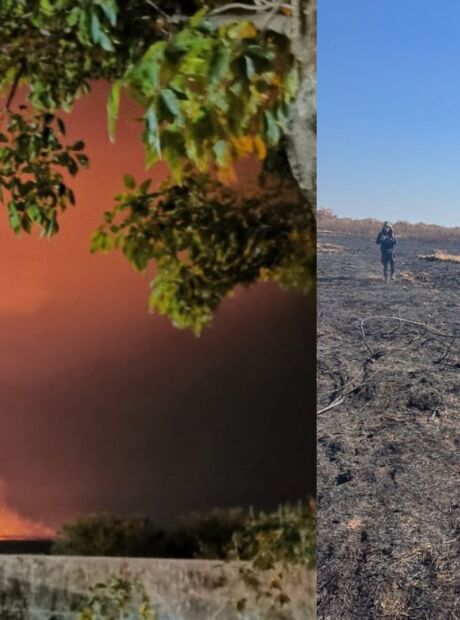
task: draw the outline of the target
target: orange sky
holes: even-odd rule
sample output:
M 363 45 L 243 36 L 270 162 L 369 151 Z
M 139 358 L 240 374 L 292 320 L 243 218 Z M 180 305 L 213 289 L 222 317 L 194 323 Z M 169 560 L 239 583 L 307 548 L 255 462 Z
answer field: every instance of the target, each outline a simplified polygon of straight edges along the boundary
M 313 442 L 309 444 L 310 455 L 302 455 L 307 442 L 307 399 L 313 400 L 313 384 L 303 381 L 309 367 L 314 368 L 313 303 L 299 296 L 282 294 L 272 287 L 256 287 L 223 304 L 213 327 L 197 340 L 191 334 L 174 329 L 166 319 L 146 313 L 148 279 L 134 271 L 120 255 L 89 255 L 89 236 L 121 187 L 124 172 L 139 178 L 146 176 L 133 106 L 124 104 L 115 145 L 106 139 L 105 88 L 100 85 L 92 95 L 80 101 L 67 122 L 71 137 L 85 139 L 92 166 L 74 180 L 78 204 L 61 218 L 61 233 L 54 239 L 16 238 L 7 226 L 5 210 L 0 219 L 0 439 L 0 478 L 6 489 L 0 496 L 0 537 L 34 532 L 30 518 L 54 526 L 82 511 L 111 510 L 129 513 L 145 512 L 163 518 L 194 507 L 230 503 L 263 503 L 270 500 L 262 482 L 277 467 L 290 481 L 274 483 L 274 497 L 281 499 L 299 495 L 304 475 L 299 472 L 312 460 Z M 257 433 L 263 420 L 279 439 L 261 442 Z M 275 412 L 285 416 L 292 429 L 283 431 Z M 158 179 L 166 173 L 161 165 L 154 170 Z

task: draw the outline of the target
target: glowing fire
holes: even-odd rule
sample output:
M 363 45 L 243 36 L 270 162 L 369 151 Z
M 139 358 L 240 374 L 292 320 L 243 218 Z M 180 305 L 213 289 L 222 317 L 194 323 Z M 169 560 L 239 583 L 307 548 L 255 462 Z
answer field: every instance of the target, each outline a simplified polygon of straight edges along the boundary
M 55 534 L 52 529 L 42 524 L 21 516 L 8 506 L 5 499 L 1 483 L 0 484 L 0 540 L 13 539 L 20 539 L 43 538 L 51 537 Z

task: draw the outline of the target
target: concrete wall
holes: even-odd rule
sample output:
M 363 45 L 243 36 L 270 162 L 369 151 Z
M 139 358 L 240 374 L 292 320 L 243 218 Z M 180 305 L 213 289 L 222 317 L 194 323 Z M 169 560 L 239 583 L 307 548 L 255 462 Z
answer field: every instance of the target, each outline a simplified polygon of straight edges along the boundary
M 270 620 L 311 620 L 315 618 L 315 573 L 297 570 L 290 573 L 285 589 L 291 600 L 285 605 L 282 612 L 273 614 L 269 610 L 272 600 L 267 596 L 258 597 L 259 588 L 244 583 L 237 564 L 224 564 L 220 562 L 195 560 L 169 560 L 28 556 L 0 556 L 0 620 L 76 620 L 76 611 L 91 585 L 104 581 L 114 574 L 141 579 L 156 611 L 158 620 Z M 240 614 L 236 608 L 236 602 L 246 598 L 245 611 Z M 271 579 L 268 575 L 264 579 L 265 587 Z

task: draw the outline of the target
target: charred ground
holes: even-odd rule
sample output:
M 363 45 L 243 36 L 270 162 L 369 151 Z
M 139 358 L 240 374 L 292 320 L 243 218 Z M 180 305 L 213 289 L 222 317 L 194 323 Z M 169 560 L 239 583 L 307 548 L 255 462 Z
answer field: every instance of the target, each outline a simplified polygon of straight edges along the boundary
M 400 239 L 397 254 L 397 279 L 389 288 L 384 285 L 375 236 L 338 233 L 318 233 L 318 500 L 319 504 L 318 615 L 319 620 L 388 618 L 449 619 L 460 618 L 460 421 L 459 417 L 460 369 L 460 264 L 418 258 L 440 249 L 451 255 L 460 255 L 460 239 L 444 236 L 441 241 L 410 237 Z

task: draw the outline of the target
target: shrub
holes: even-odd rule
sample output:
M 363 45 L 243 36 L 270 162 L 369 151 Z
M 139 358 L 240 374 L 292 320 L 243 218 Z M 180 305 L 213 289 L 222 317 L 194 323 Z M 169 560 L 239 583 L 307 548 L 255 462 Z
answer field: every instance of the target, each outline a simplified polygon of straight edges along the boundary
M 314 504 L 300 503 L 296 506 L 285 505 L 272 512 L 255 511 L 238 508 L 214 509 L 207 512 L 195 512 L 182 519 L 176 527 L 168 529 L 159 528 L 150 518 L 128 518 L 107 514 L 85 516 L 63 526 L 52 548 L 52 553 L 58 555 L 183 558 L 220 559 L 224 560 L 233 559 L 253 561 L 262 567 L 277 562 L 304 563 L 313 567 L 315 560 L 315 539 L 316 517 Z
M 143 585 L 138 581 L 116 576 L 112 576 L 106 583 L 99 583 L 92 587 L 89 595 L 78 615 L 78 620 L 155 620 L 155 615 L 148 596 Z
M 241 508 L 237 508 L 217 509 L 213 509 L 207 512 L 194 512 L 181 520 L 181 523 L 178 531 L 192 543 L 192 554 L 195 558 L 218 559 L 226 559 L 230 547 L 235 534 L 244 531 L 248 518 L 248 512 Z
M 162 556 L 166 545 L 166 534 L 149 519 L 145 518 L 125 518 L 108 514 L 83 516 L 79 518 L 74 522 L 63 526 L 52 548 L 52 553 L 56 555 L 105 556 L 141 557 L 156 556 Z
M 316 562 L 316 507 L 313 501 L 308 504 L 302 502 L 295 506 L 289 504 L 281 506 L 276 512 L 252 514 L 241 531 L 235 532 L 232 542 L 232 548 L 228 556 L 244 560 L 252 561 L 254 566 L 263 569 L 273 568 L 276 563 L 303 564 L 313 569 Z

